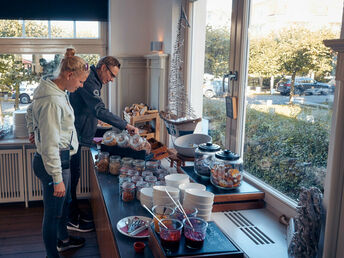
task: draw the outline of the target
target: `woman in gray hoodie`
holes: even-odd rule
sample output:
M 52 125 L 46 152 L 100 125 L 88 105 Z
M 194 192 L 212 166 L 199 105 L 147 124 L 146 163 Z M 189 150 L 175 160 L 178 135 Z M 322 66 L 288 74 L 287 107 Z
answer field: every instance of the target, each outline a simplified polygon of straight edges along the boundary
M 34 173 L 41 180 L 43 187 L 43 200 L 44 206 L 43 229 L 43 238 L 47 254 L 47 257 L 59 257 L 58 251 L 64 251 L 68 249 L 83 246 L 85 241 L 83 238 L 70 237 L 66 228 L 67 218 L 68 202 L 70 197 L 70 180 L 69 159 L 78 149 L 78 143 L 76 131 L 74 125 L 74 113 L 68 98 L 67 91 L 73 92 L 83 85 L 89 74 L 88 64 L 80 57 L 74 56 L 75 52 L 74 48 L 68 48 L 63 59 L 60 64 L 58 76 L 53 79 L 41 79 L 40 84 L 34 92 L 33 102 L 29 107 L 27 116 L 29 132 L 34 134 L 34 139 L 37 149 L 34 157 L 33 164 Z

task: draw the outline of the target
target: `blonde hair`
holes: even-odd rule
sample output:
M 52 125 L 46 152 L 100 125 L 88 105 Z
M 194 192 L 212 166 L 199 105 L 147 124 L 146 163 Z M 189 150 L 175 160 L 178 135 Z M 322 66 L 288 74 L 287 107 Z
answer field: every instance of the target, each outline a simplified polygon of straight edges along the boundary
M 60 66 L 59 73 L 68 72 L 74 72 L 78 73 L 81 72 L 85 72 L 89 73 L 89 66 L 87 62 L 81 58 L 77 56 L 75 56 L 76 51 L 75 49 L 70 47 L 71 48 L 67 48 L 65 54 L 64 58 L 61 61 Z

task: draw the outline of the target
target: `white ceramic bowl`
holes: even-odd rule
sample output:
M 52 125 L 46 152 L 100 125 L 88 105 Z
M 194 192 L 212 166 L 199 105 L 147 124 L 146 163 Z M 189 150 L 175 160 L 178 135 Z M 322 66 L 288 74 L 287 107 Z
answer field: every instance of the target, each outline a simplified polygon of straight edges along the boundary
M 189 135 L 184 135 L 176 138 L 174 142 L 173 141 L 174 146 L 178 153 L 184 156 L 190 157 L 194 157 L 195 150 L 198 146 L 200 144 L 212 141 L 212 137 L 208 135 L 204 134 L 187 134 Z
M 214 194 L 210 192 L 204 190 L 198 189 L 186 189 L 184 195 L 184 199 L 188 199 L 194 202 L 194 203 L 207 204 L 213 203 L 214 199 Z
M 142 188 L 140 191 L 140 199 L 141 197 L 141 196 L 146 197 L 153 198 L 153 188 Z
M 166 191 L 167 190 L 171 196 L 176 195 L 178 194 L 179 196 L 179 192 L 180 192 L 178 188 L 173 187 L 169 186 L 153 186 L 153 193 L 160 194 L 165 193 L 163 194 L 167 196 Z
M 183 206 L 188 207 L 196 207 L 198 209 L 207 209 L 211 210 L 213 206 L 213 203 L 207 204 L 196 203 L 190 200 L 184 199 Z
M 201 215 L 196 217 L 199 217 L 205 220 L 206 221 L 210 221 L 211 219 L 211 213 L 207 215 Z
M 171 174 L 166 176 L 165 177 L 165 181 L 167 186 L 170 186 L 178 188 L 180 184 L 187 183 L 190 181 L 189 176 L 185 174 Z
M 190 183 L 184 183 L 179 185 L 180 195 L 180 200 L 183 201 L 184 197 L 185 188 L 186 189 L 197 189 L 206 190 L 206 186 L 202 184 L 196 183 L 192 183 L 188 182 Z

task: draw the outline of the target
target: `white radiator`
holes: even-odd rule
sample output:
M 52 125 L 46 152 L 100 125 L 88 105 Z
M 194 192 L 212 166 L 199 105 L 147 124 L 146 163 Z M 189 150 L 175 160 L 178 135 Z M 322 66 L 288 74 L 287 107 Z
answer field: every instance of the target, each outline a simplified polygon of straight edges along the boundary
M 32 167 L 32 161 L 35 153 L 35 149 L 27 149 L 26 152 L 27 162 L 28 196 L 28 201 L 42 200 L 43 196 L 43 191 L 41 183 L 34 173 Z M 91 163 L 89 159 L 89 149 L 82 147 L 81 158 L 82 161 L 81 166 L 81 173 L 79 183 L 77 187 L 77 193 L 78 197 L 86 198 L 90 196 L 90 191 L 89 170 L 89 166 L 91 166 Z
M 15 202 L 20 202 L 25 201 L 24 179 L 23 160 L 22 149 L 15 149 L 13 150 L 0 150 L 0 203 Z

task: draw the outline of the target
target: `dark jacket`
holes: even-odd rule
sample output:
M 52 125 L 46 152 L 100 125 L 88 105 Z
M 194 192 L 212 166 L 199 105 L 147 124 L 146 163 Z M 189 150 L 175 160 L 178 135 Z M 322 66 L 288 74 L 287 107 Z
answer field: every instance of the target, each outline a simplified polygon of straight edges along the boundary
M 96 132 L 98 119 L 109 124 L 118 128 L 121 130 L 125 129 L 127 122 L 123 120 L 118 116 L 110 112 L 105 106 L 100 96 L 102 84 L 96 72 L 96 68 L 92 65 L 90 68 L 90 73 L 82 88 L 80 88 L 75 92 L 70 94 L 70 102 L 74 110 L 75 118 L 75 124 L 76 130 L 78 135 L 79 143 L 84 146 L 89 146 L 92 144 L 93 138 Z

